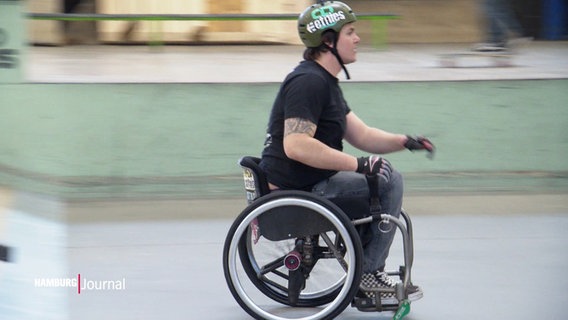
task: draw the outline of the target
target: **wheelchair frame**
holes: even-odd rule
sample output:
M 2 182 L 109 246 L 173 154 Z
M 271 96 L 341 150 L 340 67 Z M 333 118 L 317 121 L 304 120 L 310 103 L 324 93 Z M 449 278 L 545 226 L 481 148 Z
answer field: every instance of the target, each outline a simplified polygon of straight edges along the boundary
M 242 308 L 250 315 L 257 319 L 301 319 L 305 320 L 332 319 L 340 314 L 350 304 L 361 311 L 395 311 L 394 319 L 400 319 L 410 312 L 410 305 L 406 288 L 411 284 L 411 270 L 414 256 L 412 223 L 408 214 L 402 210 L 401 219 L 385 214 L 376 214 L 358 219 L 351 219 L 338 207 L 329 200 L 312 193 L 301 191 L 284 191 L 270 192 L 266 178 L 258 164 L 260 159 L 246 155 L 238 161 L 242 168 L 248 205 L 234 221 L 225 240 L 223 254 L 224 275 L 232 295 Z M 394 289 L 384 288 L 369 288 L 361 283 L 363 249 L 356 227 L 379 220 L 379 225 L 394 225 L 401 231 L 403 244 L 404 264 L 396 271 L 387 272 L 392 276 L 399 276 L 401 280 Z M 397 298 L 398 304 L 381 304 L 380 292 L 393 292 Z M 357 297 L 357 291 L 375 293 L 375 299 Z M 283 304 L 293 308 L 281 308 Z M 274 307 L 273 302 L 279 303 Z

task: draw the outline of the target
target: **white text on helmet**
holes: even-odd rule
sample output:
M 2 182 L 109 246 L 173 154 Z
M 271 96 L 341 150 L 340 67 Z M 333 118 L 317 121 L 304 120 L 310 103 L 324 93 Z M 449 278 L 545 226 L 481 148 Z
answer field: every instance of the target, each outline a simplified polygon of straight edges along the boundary
M 346 19 L 345 15 L 343 11 L 341 11 L 337 12 L 331 13 L 321 17 L 318 19 L 311 22 L 307 25 L 307 31 L 311 33 L 313 33 L 321 29 L 327 28 L 332 26 L 336 24 L 338 22 Z

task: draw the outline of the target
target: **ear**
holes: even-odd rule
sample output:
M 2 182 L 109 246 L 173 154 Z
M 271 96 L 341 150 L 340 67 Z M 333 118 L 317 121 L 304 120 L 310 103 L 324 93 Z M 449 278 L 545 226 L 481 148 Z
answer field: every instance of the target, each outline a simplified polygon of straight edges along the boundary
M 327 38 L 327 37 L 323 39 L 323 42 L 327 47 L 332 48 L 335 46 L 335 42 L 333 38 Z
M 338 34 L 330 30 L 327 30 L 322 36 L 322 41 L 326 46 L 330 48 L 334 48 L 336 43 L 336 37 L 338 37 Z

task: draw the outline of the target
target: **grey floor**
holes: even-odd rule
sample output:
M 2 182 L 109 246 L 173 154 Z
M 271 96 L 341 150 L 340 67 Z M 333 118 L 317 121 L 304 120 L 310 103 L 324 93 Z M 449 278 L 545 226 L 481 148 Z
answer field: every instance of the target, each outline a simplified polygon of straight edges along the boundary
M 412 311 L 408 319 L 559 319 L 565 319 L 568 308 L 568 280 L 564 273 L 568 268 L 568 214 L 536 214 L 512 216 L 419 216 L 414 218 L 416 255 L 413 278 L 425 291 L 424 298 L 412 304 Z M 106 318 L 110 311 L 112 319 L 249 319 L 231 297 L 224 281 L 221 259 L 224 238 L 231 220 L 204 220 L 199 221 L 138 222 L 71 226 L 71 265 L 76 272 L 95 278 L 126 278 L 128 289 L 123 291 L 88 292 L 71 296 L 71 318 L 96 319 Z M 363 313 L 349 307 L 338 319 L 388 319 L 392 313 Z M 389 266 L 396 267 L 402 258 L 398 241 L 393 247 Z
M 3 263 L 0 267 L 3 286 L 0 291 L 0 319 L 250 319 L 231 296 L 225 283 L 221 260 L 224 239 L 232 219 L 143 221 L 76 223 L 68 226 L 18 212 L 11 212 L 11 231 L 19 233 L 11 239 L 19 243 L 18 250 L 29 253 L 25 256 L 14 255 L 15 263 Z M 417 215 L 413 217 L 415 232 L 415 258 L 413 280 L 424 288 L 425 298 L 414 303 L 408 319 L 540 319 L 565 319 L 568 299 L 568 280 L 564 273 L 568 268 L 568 214 L 564 213 L 536 213 L 532 214 L 491 214 Z M 84 280 L 124 281 L 125 288 L 113 290 L 84 289 L 79 295 L 75 287 L 49 288 L 35 286 L 34 279 L 44 277 L 75 278 L 79 273 Z M 362 313 L 349 307 L 337 319 L 390 319 L 393 313 Z M 389 268 L 396 268 L 401 261 L 400 238 L 396 238 L 389 260 Z

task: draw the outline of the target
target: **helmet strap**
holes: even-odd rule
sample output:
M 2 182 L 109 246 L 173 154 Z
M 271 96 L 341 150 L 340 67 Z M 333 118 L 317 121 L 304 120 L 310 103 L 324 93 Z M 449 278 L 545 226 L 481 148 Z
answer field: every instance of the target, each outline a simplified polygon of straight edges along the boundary
M 327 48 L 331 51 L 334 56 L 335 56 L 339 63 L 345 73 L 347 80 L 348 78 L 349 81 L 350 77 L 348 70 L 347 70 L 345 65 L 337 50 L 337 45 L 339 37 L 339 34 L 335 33 L 334 37 L 334 42 L 333 47 L 330 47 L 330 46 L 326 44 Z

